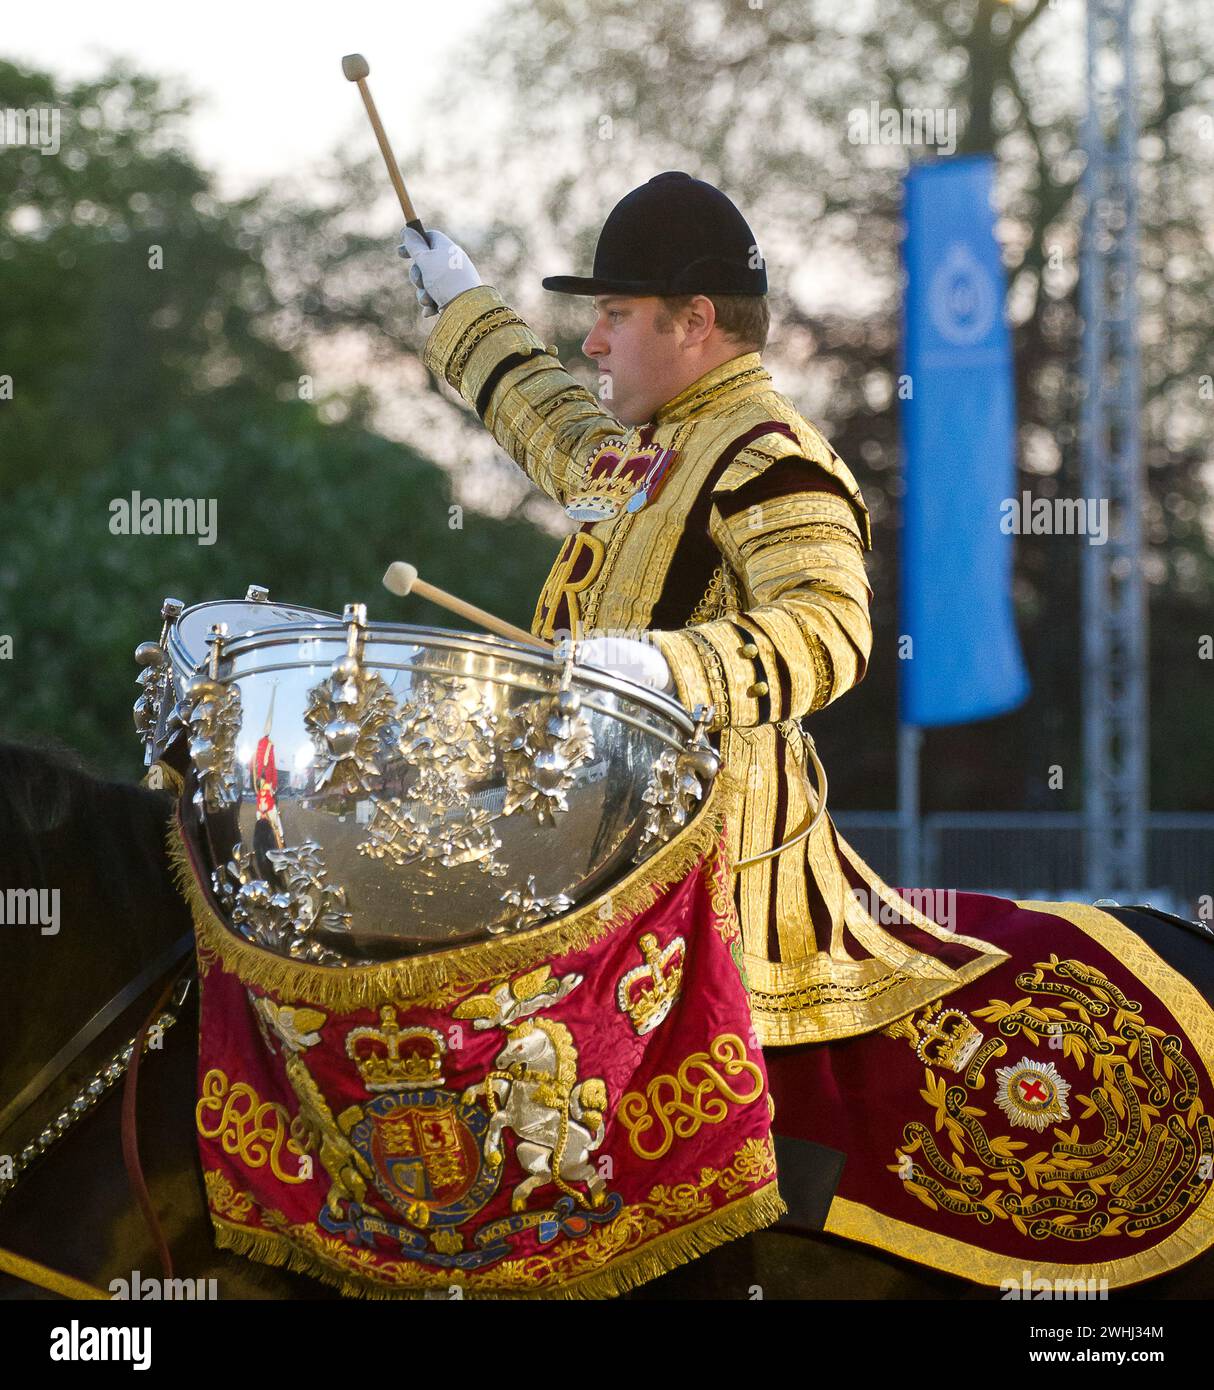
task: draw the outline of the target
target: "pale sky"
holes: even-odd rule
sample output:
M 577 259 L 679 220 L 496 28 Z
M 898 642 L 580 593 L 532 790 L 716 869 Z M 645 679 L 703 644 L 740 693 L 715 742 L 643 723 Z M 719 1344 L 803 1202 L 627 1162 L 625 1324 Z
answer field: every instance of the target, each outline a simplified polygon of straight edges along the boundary
M 346 53 L 361 52 L 371 65 L 369 85 L 392 143 L 403 147 L 433 82 L 449 78 L 448 53 L 488 24 L 502 0 L 462 0 L 457 4 L 388 3 L 384 0 L 309 0 L 273 5 L 252 0 L 208 0 L 205 4 L 150 5 L 144 0 L 56 0 L 52 3 L 5 4 L 0 25 L 0 57 L 72 77 L 96 75 L 110 54 L 130 58 L 144 73 L 182 77 L 201 100 L 190 129 L 191 145 L 203 165 L 218 172 L 220 193 L 231 197 L 260 182 L 304 172 L 346 135 L 374 144 L 356 87 L 342 76 L 340 61 Z
M 203 5 L 151 6 L 144 0 L 36 0 L 4 5 L 0 28 L 0 57 L 70 77 L 96 76 L 112 56 L 127 58 L 148 75 L 182 78 L 199 102 L 186 134 L 196 159 L 216 176 L 220 196 L 234 197 L 265 181 L 302 180 L 343 140 L 370 155 L 376 148 L 356 89 L 341 73 L 341 57 L 360 51 L 371 64 L 370 86 L 395 149 L 406 150 L 433 88 L 458 79 L 455 52 L 491 27 L 505 0 L 474 0 L 422 5 L 376 0 L 298 0 L 288 5 L 255 0 L 209 0 Z M 823 266 L 823 284 L 847 283 L 847 307 L 863 307 L 864 275 L 842 277 Z M 1080 52 L 1068 50 L 1060 75 L 1079 81 Z M 466 458 L 470 444 L 463 440 L 458 451 Z M 398 227 L 389 212 L 390 237 Z
M 369 86 L 395 151 L 406 149 L 432 84 L 451 80 L 453 50 L 473 39 L 502 5 L 502 0 L 460 0 L 460 4 L 412 5 L 374 0 L 304 0 L 288 5 L 222 0 L 179 8 L 149 6 L 145 0 L 105 0 L 104 7 L 78 0 L 6 6 L 0 24 L 0 56 L 70 78 L 98 75 L 111 55 L 125 58 L 149 76 L 182 78 L 199 99 L 186 131 L 195 159 L 215 174 L 219 195 L 232 198 L 267 180 L 303 178 L 343 140 L 357 142 L 356 149 L 374 157 L 376 146 L 357 89 L 341 72 L 341 57 L 358 51 L 370 62 Z M 442 467 L 459 470 L 457 495 L 464 504 L 501 514 L 533 490 L 483 430 L 460 427 L 466 422 L 447 410 L 435 435 L 449 447 L 428 450 Z M 380 403 L 376 424 L 389 438 L 412 439 L 418 435 L 417 409 L 435 410 L 434 401 L 408 373 L 412 359 L 386 369 L 365 359 L 365 346 L 347 337 L 317 347 L 327 380 L 340 384 L 375 379 Z M 400 268 L 402 296 L 413 299 L 404 266 L 392 253 L 400 213 L 393 207 L 384 214 L 385 256 Z M 549 530 L 568 529 L 558 507 L 539 496 L 532 498 L 534 519 Z

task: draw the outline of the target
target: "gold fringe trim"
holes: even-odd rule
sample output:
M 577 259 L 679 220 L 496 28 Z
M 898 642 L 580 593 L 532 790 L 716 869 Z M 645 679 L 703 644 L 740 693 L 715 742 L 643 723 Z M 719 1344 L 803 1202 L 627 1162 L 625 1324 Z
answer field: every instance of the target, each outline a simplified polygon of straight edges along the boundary
M 1018 1282 L 1026 1267 L 1034 1279 L 1107 1279 L 1110 1288 L 1124 1287 L 1166 1274 L 1205 1254 L 1214 1244 L 1214 1184 L 1210 1184 L 1204 1198 L 1172 1232 L 1143 1252 L 1106 1261 L 1091 1258 L 1061 1263 L 999 1253 L 924 1229 L 838 1196 L 832 1202 L 824 1230 L 831 1233 L 981 1284 L 998 1287 L 1009 1278 Z M 1065 919 L 1112 954 L 1167 1007 L 1193 1043 L 1207 1072 L 1214 1080 L 1214 1012 L 1193 984 L 1162 960 L 1138 935 L 1103 910 L 1080 903 L 1037 900 L 1014 900 L 1019 909 L 1053 915 Z
M 217 1246 L 260 1262 L 310 1276 L 338 1289 L 343 1296 L 385 1300 L 419 1299 L 457 1285 L 466 1299 L 600 1299 L 621 1295 L 729 1242 L 766 1228 L 788 1212 L 774 1181 L 690 1225 L 656 1238 L 640 1250 L 628 1252 L 613 1260 L 609 1267 L 551 1286 L 529 1291 L 495 1289 L 469 1281 L 469 1275 L 444 1280 L 440 1274 L 429 1288 L 393 1288 L 369 1277 L 360 1277 L 336 1264 L 323 1264 L 318 1253 L 306 1251 L 288 1237 L 271 1232 L 253 1232 L 211 1213 Z
M 191 910 L 199 952 L 211 952 L 244 983 L 271 991 L 282 1000 L 300 1000 L 342 1012 L 395 1000 L 439 1003 L 477 984 L 590 945 L 607 936 L 657 901 L 663 890 L 682 880 L 697 862 L 710 854 L 720 839 L 730 798 L 740 793 L 732 778 L 725 773 L 718 775 L 705 802 L 690 824 L 644 863 L 632 871 L 616 887 L 553 923 L 530 929 L 517 938 L 497 940 L 366 966 L 339 968 L 313 965 L 280 957 L 236 936 L 223 920 L 200 881 L 184 838 L 179 803 L 168 828 L 168 854 L 175 880 Z

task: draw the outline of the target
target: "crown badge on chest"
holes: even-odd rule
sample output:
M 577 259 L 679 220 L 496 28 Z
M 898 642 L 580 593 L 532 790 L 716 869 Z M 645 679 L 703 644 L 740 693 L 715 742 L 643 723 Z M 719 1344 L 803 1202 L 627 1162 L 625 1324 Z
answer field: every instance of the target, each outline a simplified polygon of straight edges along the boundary
M 656 498 L 677 455 L 676 451 L 654 444 L 642 445 L 626 438 L 610 438 L 599 445 L 589 457 L 583 471 L 581 486 L 570 498 L 564 510 L 573 520 L 594 522 L 612 519 L 622 512 L 636 512 Z

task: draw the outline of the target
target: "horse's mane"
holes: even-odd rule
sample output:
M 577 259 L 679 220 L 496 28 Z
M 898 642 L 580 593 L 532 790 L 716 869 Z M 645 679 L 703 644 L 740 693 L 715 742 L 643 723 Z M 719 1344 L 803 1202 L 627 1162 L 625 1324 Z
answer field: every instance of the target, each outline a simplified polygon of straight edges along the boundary
M 0 1093 L 17 1090 L 78 1026 L 188 928 L 188 910 L 174 886 L 166 852 L 165 833 L 172 806 L 172 795 L 96 776 L 81 756 L 50 740 L 22 743 L 0 738 L 0 893 L 54 892 L 56 931 L 45 935 L 23 917 L 9 921 L 7 896 L 0 934 Z
M 172 805 L 169 795 L 99 776 L 79 753 L 50 738 L 21 742 L 0 738 L 0 889 L 7 879 L 23 885 L 41 881 L 41 870 L 47 856 L 57 854 L 85 829 L 112 853 L 116 842 L 119 862 L 112 865 L 115 870 L 131 856 L 130 839 L 154 824 L 163 824 Z
M 103 816 L 106 810 L 146 794 L 141 788 L 100 777 L 76 751 L 54 738 L 36 738 L 19 744 L 12 739 L 0 738 L 0 823 L 26 834 L 40 835 L 58 829 L 70 816 L 93 812 Z

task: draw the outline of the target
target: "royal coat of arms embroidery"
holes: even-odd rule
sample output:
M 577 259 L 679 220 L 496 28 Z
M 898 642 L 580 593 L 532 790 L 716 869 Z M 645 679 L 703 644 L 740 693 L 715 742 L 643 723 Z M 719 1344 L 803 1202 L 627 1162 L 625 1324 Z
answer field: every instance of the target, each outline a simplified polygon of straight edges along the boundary
M 199 1104 L 199 1139 L 218 1243 L 337 1282 L 346 1292 L 408 1295 L 460 1286 L 469 1296 L 536 1293 L 566 1297 L 616 1293 L 722 1241 L 767 1224 L 780 1214 L 763 1055 L 752 1041 L 746 992 L 731 953 L 738 925 L 716 890 L 717 839 L 648 905 L 615 923 L 588 908 L 583 938 L 556 951 L 543 943 L 565 929 L 561 922 L 532 929 L 533 959 L 506 973 L 472 969 L 421 996 L 383 995 L 392 965 L 335 970 L 274 958 L 230 933 L 218 918 L 196 917 L 206 948 L 200 1052 L 208 1077 L 224 1070 L 224 1097 L 206 1092 Z M 229 1092 L 266 1117 L 257 1131 L 225 1101 Z M 253 1140 L 272 1133 L 280 1161 L 259 1164 Z M 495 943 L 464 948 L 463 959 L 493 961 Z M 242 1143 L 228 1143 L 227 1128 L 242 1122 Z M 694 1123 L 687 1122 L 685 1093 L 693 1096 Z M 684 1004 L 709 998 L 712 1011 Z

